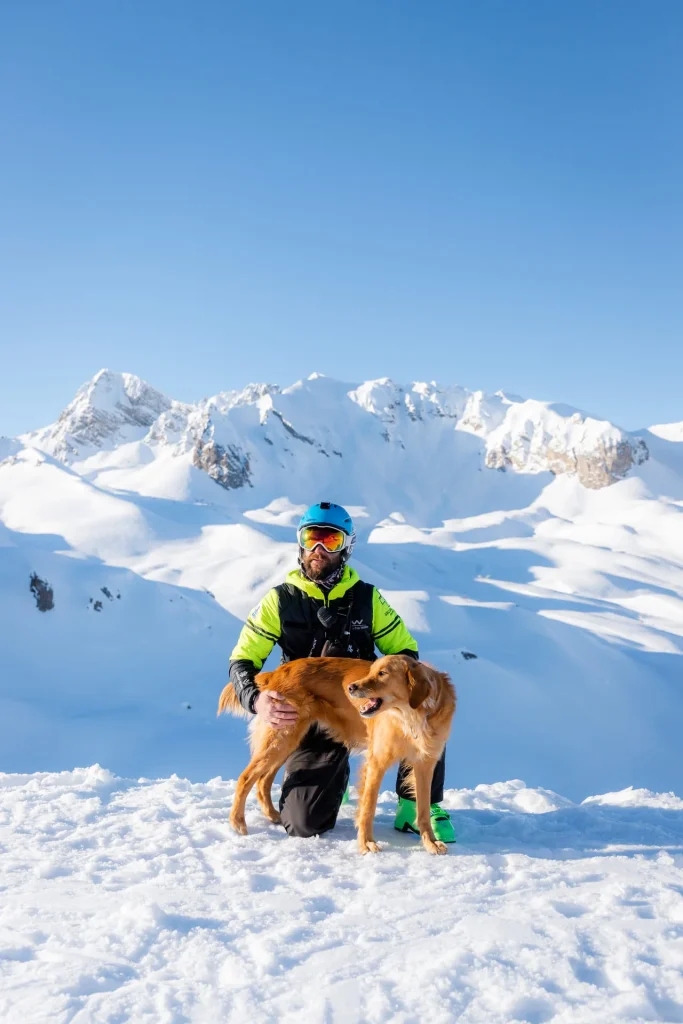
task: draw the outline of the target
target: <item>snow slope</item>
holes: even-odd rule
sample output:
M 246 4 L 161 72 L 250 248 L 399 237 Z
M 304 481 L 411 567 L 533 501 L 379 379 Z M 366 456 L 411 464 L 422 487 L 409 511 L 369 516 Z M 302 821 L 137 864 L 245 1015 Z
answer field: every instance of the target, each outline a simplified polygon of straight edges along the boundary
M 466 786 L 519 776 L 579 800 L 593 792 L 633 787 L 683 792 L 681 671 L 683 644 L 683 444 L 645 430 L 636 436 L 572 408 L 433 384 L 400 387 L 387 380 L 348 384 L 315 375 L 288 388 L 260 384 L 188 405 L 167 398 L 134 376 L 103 371 L 82 388 L 54 425 L 0 445 L 0 767 L 8 771 L 60 770 L 97 761 L 123 776 L 180 774 L 196 781 L 237 775 L 244 762 L 244 722 L 213 717 L 231 649 L 245 614 L 295 563 L 294 526 L 304 506 L 325 495 L 350 507 L 359 530 L 354 562 L 362 576 L 378 585 L 407 620 L 425 658 L 452 673 L 461 700 L 448 758 L 448 784 Z M 53 586 L 54 609 L 41 613 L 28 586 L 32 572 Z
M 0 888 L 0 1018 L 4 1024 L 185 1024 L 189 1022 L 309 1022 L 313 1024 L 412 1022 L 611 1024 L 618 1022 L 683 1021 L 683 800 L 632 789 L 574 803 L 551 792 L 511 782 L 446 793 L 461 842 L 444 858 L 430 858 L 413 840 L 392 830 L 393 795 L 382 794 L 376 834 L 384 848 L 380 856 L 357 856 L 349 805 L 334 833 L 320 839 L 294 840 L 264 820 L 251 802 L 247 809 L 251 835 L 239 838 L 228 829 L 227 812 L 234 784 L 218 778 L 196 785 L 175 776 L 159 781 L 121 779 L 96 766 L 57 774 L 0 775 Z
M 650 432 L 666 440 L 677 442 L 683 441 L 683 421 L 676 423 L 654 425 L 649 428 Z

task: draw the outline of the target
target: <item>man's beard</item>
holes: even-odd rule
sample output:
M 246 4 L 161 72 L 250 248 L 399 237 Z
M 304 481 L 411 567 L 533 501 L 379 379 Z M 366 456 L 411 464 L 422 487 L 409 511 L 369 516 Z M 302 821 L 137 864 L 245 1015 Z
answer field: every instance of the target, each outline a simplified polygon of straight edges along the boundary
M 309 562 L 302 557 L 300 560 L 300 566 L 305 576 L 312 581 L 319 582 L 323 582 L 329 577 L 338 574 L 340 569 L 342 569 L 341 558 L 337 558 L 333 562 L 323 561 L 319 567 L 315 566 L 311 566 Z

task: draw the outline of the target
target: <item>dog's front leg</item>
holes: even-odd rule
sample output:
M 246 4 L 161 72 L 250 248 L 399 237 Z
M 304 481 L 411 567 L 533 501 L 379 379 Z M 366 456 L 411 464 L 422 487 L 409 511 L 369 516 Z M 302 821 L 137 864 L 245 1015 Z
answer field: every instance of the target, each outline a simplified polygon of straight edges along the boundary
M 388 767 L 391 762 L 383 762 L 369 754 L 364 768 L 359 799 L 359 806 L 357 818 L 359 850 L 361 854 L 380 852 L 380 848 L 373 838 L 373 827 L 377 801 L 381 782 Z
M 425 849 L 432 854 L 447 854 L 447 845 L 436 839 L 431 826 L 430 806 L 431 786 L 436 760 L 419 760 L 413 766 L 414 770 L 417 811 L 417 826 Z

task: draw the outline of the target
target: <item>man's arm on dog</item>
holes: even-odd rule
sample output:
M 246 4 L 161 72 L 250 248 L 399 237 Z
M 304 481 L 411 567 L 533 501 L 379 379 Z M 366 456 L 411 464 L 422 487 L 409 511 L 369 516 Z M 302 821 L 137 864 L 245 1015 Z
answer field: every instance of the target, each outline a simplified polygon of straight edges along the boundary
M 259 691 L 254 680 L 281 634 L 277 591 L 273 588 L 265 596 L 257 607 L 251 611 L 230 656 L 229 676 L 238 699 L 245 710 L 255 713 L 254 705 L 259 695 Z
M 374 643 L 383 655 L 398 654 L 405 654 L 418 660 L 418 643 L 412 636 L 401 618 L 389 604 L 376 587 L 373 591 L 373 615 L 372 634 Z

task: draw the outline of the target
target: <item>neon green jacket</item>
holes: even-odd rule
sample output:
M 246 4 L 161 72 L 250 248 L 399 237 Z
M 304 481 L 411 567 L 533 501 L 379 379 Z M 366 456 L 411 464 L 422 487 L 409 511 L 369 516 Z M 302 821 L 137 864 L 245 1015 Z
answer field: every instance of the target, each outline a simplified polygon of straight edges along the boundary
M 237 660 L 247 660 L 260 670 L 281 634 L 278 593 L 273 587 L 250 613 L 230 657 L 231 663 Z M 378 589 L 374 586 L 372 602 L 372 637 L 375 645 L 382 654 L 393 654 L 408 650 L 417 652 L 418 645 L 400 617 L 382 596 Z M 303 578 L 297 570 L 293 570 L 286 576 L 286 582 L 295 586 L 314 599 L 324 600 L 325 594 L 316 584 Z M 343 596 L 360 578 L 357 572 L 347 565 L 341 579 L 329 593 L 328 600 L 333 601 Z

